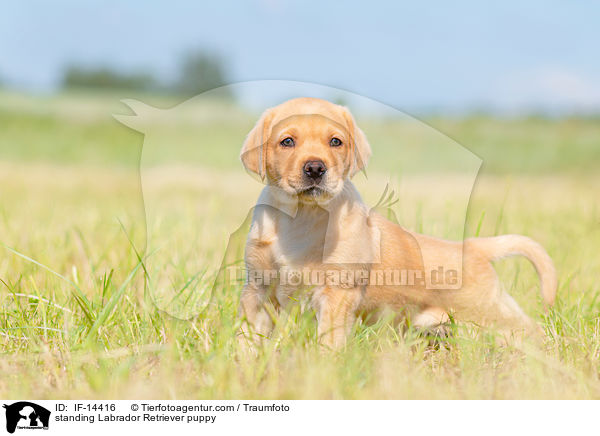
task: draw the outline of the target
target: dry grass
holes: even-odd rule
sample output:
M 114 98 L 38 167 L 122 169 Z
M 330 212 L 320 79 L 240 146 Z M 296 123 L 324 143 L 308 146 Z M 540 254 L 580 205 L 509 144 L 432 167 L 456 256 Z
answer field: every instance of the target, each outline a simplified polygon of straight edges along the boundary
M 45 266 L 40 266 L 5 248 L 0 248 L 0 345 L 0 396 L 7 398 L 544 398 L 599 398 L 600 328 L 597 278 L 600 274 L 600 199 L 597 194 L 598 178 L 567 175 L 526 177 L 482 176 L 476 184 L 467 219 L 466 234 L 523 233 L 538 239 L 554 258 L 561 278 L 557 309 L 543 316 L 534 269 L 524 260 L 506 260 L 497 266 L 507 290 L 543 325 L 549 336 L 543 347 L 501 346 L 489 335 L 460 326 L 447 345 L 434 350 L 412 330 L 401 334 L 385 322 L 370 326 L 359 325 L 345 351 L 323 352 L 316 344 L 314 318 L 296 308 L 281 318 L 273 338 L 254 354 L 240 348 L 234 336 L 239 324 L 236 315 L 239 286 L 235 284 L 221 293 L 206 310 L 192 320 L 181 320 L 157 309 L 134 250 L 145 247 L 146 230 L 139 178 L 136 170 L 49 164 L 5 163 L 0 166 L 0 241 Z M 198 290 L 210 287 L 230 233 L 241 224 L 261 187 L 240 170 L 218 171 L 191 167 L 155 167 L 151 183 L 145 185 L 146 202 L 152 202 L 155 214 L 150 231 L 158 241 L 172 241 L 147 265 L 170 265 L 179 275 L 172 285 L 177 290 L 184 279 L 203 272 L 193 284 Z M 399 186 L 401 201 L 395 212 L 406 226 L 442 233 L 448 228 L 445 209 L 463 182 L 460 176 L 438 188 L 441 195 L 421 197 L 431 190 L 426 178 L 408 177 Z M 368 202 L 375 202 L 386 181 L 374 173 L 367 183 L 359 182 Z

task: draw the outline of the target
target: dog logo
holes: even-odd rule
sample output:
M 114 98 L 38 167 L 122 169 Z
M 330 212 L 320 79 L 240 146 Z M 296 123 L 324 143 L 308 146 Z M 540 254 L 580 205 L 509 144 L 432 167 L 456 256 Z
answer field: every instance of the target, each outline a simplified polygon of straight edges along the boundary
M 16 429 L 42 429 L 47 430 L 49 426 L 49 421 L 51 412 L 45 408 L 32 402 L 21 401 L 8 405 L 2 405 L 6 410 L 6 428 L 9 433 L 14 433 Z
M 249 211 L 243 223 L 230 235 L 216 276 L 209 278 L 201 264 L 192 265 L 204 257 L 196 255 L 203 242 L 200 236 L 179 238 L 177 234 L 157 230 L 178 222 L 187 214 L 196 213 L 182 202 L 166 202 L 163 193 L 175 192 L 178 183 L 186 184 L 198 177 L 198 172 L 185 166 L 173 166 L 170 162 L 192 162 L 195 155 L 203 168 L 219 168 L 223 157 L 212 133 L 215 123 L 226 123 L 222 131 L 236 132 L 241 121 L 228 112 L 222 114 L 205 110 L 214 102 L 216 89 L 203 93 L 168 109 L 157 108 L 133 99 L 121 100 L 133 114 L 113 114 L 116 120 L 144 135 L 139 166 L 146 227 L 146 242 L 140 252 L 143 256 L 150 298 L 158 309 L 180 319 L 191 319 L 206 309 L 216 293 L 245 282 L 244 257 L 245 245 L 255 207 L 275 209 L 293 219 L 296 215 L 299 200 L 271 203 L 271 196 L 231 206 Z M 471 194 L 482 162 L 480 158 L 458 143 L 415 118 L 368 98 L 318 85 L 296 82 L 266 80 L 227 85 L 231 94 L 242 96 L 243 104 L 250 109 L 264 108 L 266 101 L 255 101 L 253 96 L 294 95 L 320 96 L 326 100 L 332 95 L 337 95 L 360 113 L 380 114 L 382 119 L 395 120 L 399 130 L 396 136 L 380 132 L 378 137 L 386 143 L 387 153 L 374 153 L 370 160 L 378 169 L 380 177 L 367 178 L 364 166 L 370 153 L 355 147 L 354 166 L 359 162 L 362 168 L 354 179 L 360 191 L 383 194 L 371 198 L 359 231 L 355 229 L 356 238 L 353 244 L 338 244 L 337 232 L 325 231 L 322 263 L 340 265 L 365 264 L 377 266 L 382 264 L 379 229 L 370 219 L 378 214 L 397 224 L 401 222 L 419 231 L 422 226 L 421 214 L 443 216 L 445 225 L 433 225 L 425 229 L 430 236 L 458 241 L 465 240 L 466 217 Z M 462 285 L 462 255 L 445 259 L 443 272 L 439 270 L 439 255 L 434 251 L 423 251 L 421 255 L 426 289 L 459 289 Z M 266 156 L 262 135 L 258 135 L 247 151 L 254 159 L 261 175 Z M 179 258 L 190 259 L 190 275 L 174 261 L 172 253 L 190 253 Z M 246 125 L 233 140 L 240 146 L 251 125 Z M 298 120 L 313 119 L 315 114 L 299 114 Z M 265 97 L 273 106 L 280 101 L 274 97 Z M 239 152 L 237 147 L 230 157 L 237 162 Z M 294 271 L 288 278 L 295 284 L 298 277 Z M 372 132 L 385 124 L 370 124 Z M 255 179 L 264 184 L 268 181 L 258 174 Z M 279 186 L 271 185 L 271 192 L 279 192 Z M 313 169 L 307 168 L 304 173 L 314 173 Z M 330 120 L 332 125 L 338 125 L 338 121 Z M 175 140 L 172 132 L 179 132 Z M 316 183 L 317 175 L 311 178 Z

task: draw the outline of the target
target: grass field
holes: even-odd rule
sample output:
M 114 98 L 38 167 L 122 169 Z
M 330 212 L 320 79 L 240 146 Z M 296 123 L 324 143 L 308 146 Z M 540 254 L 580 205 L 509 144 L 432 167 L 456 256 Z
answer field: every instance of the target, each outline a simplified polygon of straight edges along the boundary
M 224 289 L 199 316 L 187 320 L 172 316 L 155 305 L 156 291 L 145 280 L 144 267 L 163 265 L 179 274 L 172 286 L 181 290 L 189 280 L 195 290 L 210 289 L 230 235 L 242 223 L 262 186 L 245 174 L 237 157 L 241 142 L 257 116 L 232 107 L 205 107 L 194 121 L 156 127 L 177 149 L 161 146 L 148 156 L 153 182 L 144 183 L 144 202 L 138 167 L 143 136 L 115 122 L 110 113 L 126 111 L 116 98 L 82 95 L 34 97 L 0 93 L 0 366 L 0 398 L 277 398 L 288 399 L 487 398 L 600 398 L 600 206 L 600 121 L 596 119 L 495 119 L 487 117 L 426 119 L 427 123 L 475 152 L 484 162 L 467 211 L 465 236 L 522 233 L 542 242 L 555 262 L 560 279 L 557 306 L 547 315 L 543 314 L 535 270 L 523 259 L 509 259 L 496 264 L 505 287 L 548 334 L 543 346 L 499 345 L 492 336 L 461 325 L 446 345 L 435 349 L 413 331 L 400 333 L 383 321 L 373 326 L 358 325 L 346 349 L 326 353 L 317 345 L 314 316 L 294 308 L 279 320 L 273 337 L 253 354 L 241 348 L 236 340 L 238 283 Z M 391 138 L 401 138 L 408 144 L 425 144 L 429 138 L 411 124 L 395 120 L 364 120 L 375 155 L 368 182 L 357 180 L 368 202 L 374 203 L 386 182 L 385 171 L 400 167 L 407 187 L 394 211 L 403 225 L 419 231 L 444 234 L 449 225 L 448 208 L 464 181 L 460 173 L 447 175 L 432 197 L 431 175 L 411 170 L 418 154 L 398 153 Z M 169 241 L 174 250 L 162 250 L 150 259 L 144 250 L 147 231 L 158 241 Z M 154 219 L 147 230 L 144 203 L 156 205 Z M 211 148 L 195 147 L 196 131 Z

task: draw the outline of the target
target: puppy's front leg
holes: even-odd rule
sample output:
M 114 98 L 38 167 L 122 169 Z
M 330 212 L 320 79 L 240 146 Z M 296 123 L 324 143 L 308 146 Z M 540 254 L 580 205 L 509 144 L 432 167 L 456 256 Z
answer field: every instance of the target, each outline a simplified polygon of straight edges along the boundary
M 317 315 L 319 340 L 323 345 L 333 349 L 337 349 L 345 345 L 347 337 L 351 330 L 356 317 L 356 312 L 359 306 L 361 297 L 361 292 L 360 288 L 352 288 L 348 289 L 329 287 L 323 287 L 314 293 L 312 299 Z
M 240 316 L 244 317 L 246 321 L 242 324 L 241 331 L 242 335 L 248 339 L 253 339 L 253 335 L 258 335 L 258 337 L 267 337 L 271 332 L 273 328 L 273 322 L 272 317 L 266 307 L 269 303 L 266 290 L 247 283 L 242 290 L 240 301 Z

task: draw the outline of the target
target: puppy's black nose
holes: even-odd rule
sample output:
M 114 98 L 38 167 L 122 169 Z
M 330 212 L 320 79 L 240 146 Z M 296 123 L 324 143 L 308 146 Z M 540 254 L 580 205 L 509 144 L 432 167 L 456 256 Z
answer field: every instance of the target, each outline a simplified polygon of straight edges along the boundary
M 304 166 L 304 174 L 309 178 L 314 180 L 318 183 L 327 170 L 327 169 L 323 161 L 317 160 L 313 160 L 311 161 L 307 161 Z

